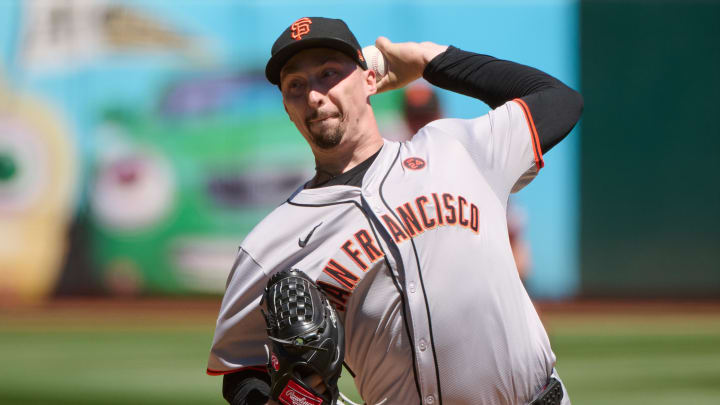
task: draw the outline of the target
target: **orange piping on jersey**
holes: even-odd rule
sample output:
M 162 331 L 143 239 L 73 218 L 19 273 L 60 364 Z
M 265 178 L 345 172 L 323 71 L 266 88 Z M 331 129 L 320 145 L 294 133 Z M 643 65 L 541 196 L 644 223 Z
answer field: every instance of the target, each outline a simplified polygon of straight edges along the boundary
M 208 375 L 215 376 L 230 374 L 238 372 L 245 370 L 253 370 L 262 372 L 267 373 L 267 368 L 264 366 L 250 366 L 246 367 L 243 367 L 235 369 L 223 371 L 219 370 L 215 370 L 208 368 L 206 372 Z
M 537 131 L 529 108 L 523 99 L 518 98 L 513 100 L 518 103 L 521 107 L 524 113 L 529 129 L 531 133 L 531 137 L 533 145 L 534 156 L 537 169 L 539 170 L 544 167 L 544 163 L 541 149 Z

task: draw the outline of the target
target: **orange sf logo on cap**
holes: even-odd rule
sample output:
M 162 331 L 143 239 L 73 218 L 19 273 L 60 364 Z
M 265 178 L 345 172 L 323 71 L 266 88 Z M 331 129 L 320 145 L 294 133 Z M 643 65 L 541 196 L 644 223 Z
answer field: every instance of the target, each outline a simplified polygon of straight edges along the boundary
M 307 35 L 310 31 L 310 26 L 312 22 L 309 18 L 305 17 L 298 20 L 291 25 L 291 31 L 292 29 L 291 37 L 296 40 L 301 40 L 303 35 Z

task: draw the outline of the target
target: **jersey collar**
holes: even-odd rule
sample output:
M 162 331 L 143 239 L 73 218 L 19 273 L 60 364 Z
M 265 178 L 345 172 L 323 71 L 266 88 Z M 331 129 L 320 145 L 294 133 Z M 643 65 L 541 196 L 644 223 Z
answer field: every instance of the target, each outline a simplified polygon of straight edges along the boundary
M 344 185 L 337 185 L 312 189 L 305 189 L 305 183 L 301 186 L 289 197 L 287 201 L 294 204 L 313 205 L 324 205 L 346 201 L 359 201 L 362 192 L 366 192 L 377 188 L 392 164 L 400 144 L 397 142 L 384 140 L 384 143 L 377 157 L 364 175 L 361 188 Z

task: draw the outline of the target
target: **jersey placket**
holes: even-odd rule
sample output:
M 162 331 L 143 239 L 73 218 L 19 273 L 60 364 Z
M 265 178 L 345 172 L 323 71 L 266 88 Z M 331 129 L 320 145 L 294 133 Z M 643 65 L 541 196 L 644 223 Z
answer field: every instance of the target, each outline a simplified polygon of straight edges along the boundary
M 402 223 L 392 209 L 380 187 L 380 182 L 376 176 L 372 182 L 363 187 L 363 196 L 368 202 L 376 223 L 384 229 L 382 233 L 384 245 L 388 245 L 389 252 L 396 252 L 400 255 L 393 261 L 396 268 L 392 269 L 399 277 L 404 289 L 406 311 L 406 315 L 409 319 L 411 328 L 410 334 L 413 340 L 418 382 L 420 386 L 422 403 L 429 405 L 440 403 L 438 374 L 434 351 L 432 346 L 431 325 L 429 314 L 429 305 L 423 287 L 415 251 L 416 247 L 412 239 L 397 244 L 390 236 L 392 231 L 381 220 L 382 215 L 388 215 L 402 225 Z M 396 152 L 391 155 L 383 157 L 391 159 L 396 158 Z
M 423 288 L 412 241 L 408 241 L 399 245 L 405 282 L 404 283 L 409 318 L 413 329 L 412 334 L 418 369 L 423 399 L 423 403 L 430 405 L 434 404 L 439 398 L 439 390 L 437 378 L 437 367 L 432 345 L 431 324 L 428 309 L 429 304 Z

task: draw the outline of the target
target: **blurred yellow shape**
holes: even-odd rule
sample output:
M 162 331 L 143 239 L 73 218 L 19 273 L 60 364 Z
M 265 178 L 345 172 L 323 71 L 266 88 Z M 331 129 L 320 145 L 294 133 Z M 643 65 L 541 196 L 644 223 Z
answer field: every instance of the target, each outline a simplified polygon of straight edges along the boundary
M 13 93 L 4 86 L 0 77 L 0 305 L 30 304 L 40 302 L 51 293 L 56 284 L 67 247 L 67 231 L 73 210 L 73 199 L 77 182 L 76 162 L 78 157 L 70 135 L 58 114 L 54 112 L 50 106 L 35 98 Z

